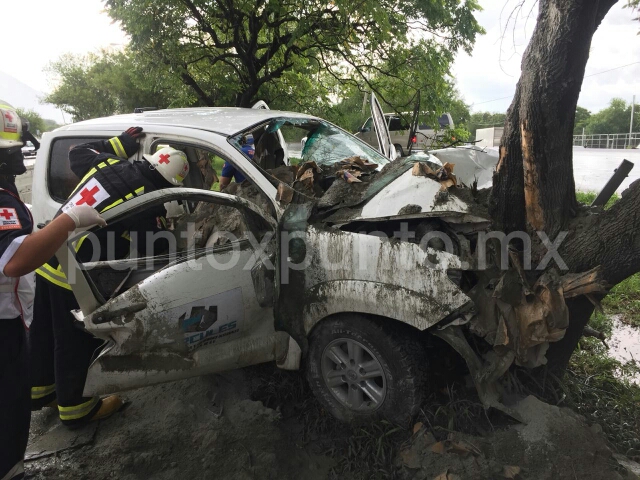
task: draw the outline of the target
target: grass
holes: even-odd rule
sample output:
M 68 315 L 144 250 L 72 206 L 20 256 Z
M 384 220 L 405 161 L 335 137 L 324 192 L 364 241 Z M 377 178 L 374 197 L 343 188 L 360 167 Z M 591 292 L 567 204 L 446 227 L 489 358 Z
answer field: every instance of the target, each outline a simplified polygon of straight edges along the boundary
M 597 196 L 597 192 L 576 192 L 576 197 L 579 202 L 590 206 Z M 605 205 L 605 209 L 609 208 L 616 202 L 620 199 L 620 196 L 617 194 L 615 192 Z
M 635 274 L 614 287 L 605 298 L 602 303 L 603 308 L 608 315 L 619 315 L 622 321 L 631 325 L 640 327 L 640 274 Z M 590 205 L 597 195 L 595 192 L 576 192 L 576 197 L 579 202 Z M 605 206 L 605 210 L 609 208 L 620 199 L 620 195 L 614 194 Z M 595 317 L 600 314 L 594 314 Z
M 332 457 L 336 461 L 336 465 L 330 473 L 330 478 L 373 479 L 391 479 L 400 477 L 400 468 L 394 464 L 397 454 L 404 441 L 409 439 L 411 432 L 407 429 L 399 427 L 383 420 L 363 425 L 351 425 L 338 421 L 317 402 L 301 372 L 283 371 L 269 364 L 249 368 L 252 373 L 252 399 L 261 401 L 266 407 L 281 411 L 284 424 L 293 421 L 302 424 L 301 441 L 306 444 L 313 443 L 318 453 Z
M 637 273 L 612 288 L 609 293 L 602 302 L 603 309 L 608 314 L 612 314 L 619 315 L 621 321 L 640 328 L 640 273 Z
M 556 383 L 564 395 L 563 404 L 585 416 L 589 422 L 599 423 L 605 435 L 619 453 L 634 456 L 640 456 L 640 386 L 631 381 L 631 376 L 640 372 L 635 362 L 622 363 L 608 356 L 605 348 L 600 341 L 590 338 L 583 338 L 580 343 L 580 348 L 574 353 L 565 377 Z

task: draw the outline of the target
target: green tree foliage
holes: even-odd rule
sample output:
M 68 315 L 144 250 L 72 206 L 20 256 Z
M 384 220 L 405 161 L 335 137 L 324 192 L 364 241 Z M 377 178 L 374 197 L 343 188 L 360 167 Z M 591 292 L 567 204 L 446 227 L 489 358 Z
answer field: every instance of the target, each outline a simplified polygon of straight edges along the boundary
M 586 125 L 586 134 L 628 133 L 630 124 L 631 114 L 631 104 L 627 104 L 623 99 L 617 98 L 613 98 L 608 107 L 596 113 L 591 115 Z M 636 105 L 634 115 L 634 121 L 633 132 L 640 132 L 640 106 Z
M 480 112 L 475 112 L 470 114 L 469 119 L 465 126 L 470 133 L 470 139 L 475 141 L 476 130 L 479 129 L 494 127 L 500 127 L 504 126 L 506 114 L 504 113 Z
M 25 109 L 17 108 L 17 113 L 23 120 L 26 119 L 29 123 L 30 130 L 34 135 L 38 136 L 45 132 L 47 132 L 59 127 L 60 125 L 53 120 L 49 119 L 43 119 L 40 114 L 35 111 L 31 109 Z
M 121 113 L 131 113 L 135 107 L 164 107 L 189 105 L 195 103 L 194 97 L 168 69 L 155 66 L 144 58 L 127 51 L 114 53 L 103 51 L 98 54 L 91 54 L 84 56 L 65 55 L 48 66 L 49 71 L 57 80 L 57 87 L 45 98 L 45 102 L 52 103 L 73 116 L 75 121 Z
M 29 123 L 29 128 L 32 133 L 37 136 L 44 132 L 48 130 L 44 120 L 38 113 L 31 109 L 27 110 L 19 108 L 17 108 L 16 111 L 22 120 L 27 120 Z
M 574 135 L 579 135 L 583 133 L 583 129 L 587 130 L 586 129 L 588 124 L 591 117 L 591 112 L 585 108 L 577 106 L 576 110 L 574 131 Z
M 315 1 L 293 2 L 282 0 L 155 0 L 106 0 L 107 11 L 113 19 L 119 21 L 131 38 L 131 45 L 138 55 L 166 68 L 186 85 L 202 105 L 234 105 L 247 107 L 260 97 L 273 104 L 295 102 L 311 109 L 335 94 L 334 88 L 375 92 L 382 101 L 401 111 L 411 109 L 419 91 L 423 106 L 441 111 L 442 93 L 450 88 L 446 76 L 457 50 L 471 51 L 476 35 L 482 31 L 472 14 L 479 8 L 475 0 L 437 0 L 388 3 L 371 0 L 319 2 Z

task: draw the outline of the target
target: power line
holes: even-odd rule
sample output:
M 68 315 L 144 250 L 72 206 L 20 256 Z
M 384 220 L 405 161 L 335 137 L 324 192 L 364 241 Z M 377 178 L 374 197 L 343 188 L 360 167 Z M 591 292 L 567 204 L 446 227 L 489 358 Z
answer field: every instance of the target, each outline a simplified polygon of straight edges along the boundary
M 603 71 L 583 76 L 586 78 L 598 75 L 616 70 L 630 66 L 640 64 L 640 60 L 632 63 L 616 67 Z M 512 98 L 514 95 L 509 95 L 511 96 L 502 97 L 486 101 L 471 104 L 472 107 L 478 105 L 489 103 L 505 99 Z
M 490 103 L 496 101 L 513 97 L 513 95 L 509 95 L 511 96 L 502 97 L 491 100 L 475 103 L 474 103 L 470 106 L 482 105 L 480 104 Z
M 636 61 L 638 62 L 635 62 L 617 67 L 607 70 L 587 75 L 583 78 L 586 78 L 604 73 L 623 68 L 637 64 L 640 64 L 640 61 Z

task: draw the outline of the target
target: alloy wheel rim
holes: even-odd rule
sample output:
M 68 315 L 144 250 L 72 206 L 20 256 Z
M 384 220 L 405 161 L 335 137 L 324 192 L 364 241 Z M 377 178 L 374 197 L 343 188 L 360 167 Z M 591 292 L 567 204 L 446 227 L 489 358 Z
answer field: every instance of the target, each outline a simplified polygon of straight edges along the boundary
M 334 340 L 326 346 L 323 352 L 321 363 L 322 376 L 326 386 L 340 403 L 351 410 L 363 413 L 376 411 L 383 404 L 387 391 L 387 385 L 385 373 L 380 362 L 372 352 L 361 343 L 352 339 L 343 338 Z

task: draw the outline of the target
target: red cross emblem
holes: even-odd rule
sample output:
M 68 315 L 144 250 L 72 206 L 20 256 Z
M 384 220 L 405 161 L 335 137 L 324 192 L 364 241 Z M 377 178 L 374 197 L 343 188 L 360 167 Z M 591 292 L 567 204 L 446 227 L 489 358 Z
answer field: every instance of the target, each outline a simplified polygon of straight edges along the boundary
M 168 154 L 160 154 L 158 163 L 161 164 L 169 164 L 169 159 L 170 155 Z
M 10 211 L 6 209 L 5 209 L 0 212 L 0 216 L 6 218 L 4 219 L 8 220 L 13 217 L 13 212 Z
M 94 186 L 93 188 L 89 189 L 86 188 L 81 191 L 80 194 L 82 198 L 76 202 L 76 205 L 80 205 L 85 204 L 92 206 L 96 203 L 96 199 L 93 196 L 99 192 L 99 186 Z
M 7 112 L 6 111 L 5 116 L 10 122 L 13 121 L 13 117 L 10 112 Z

